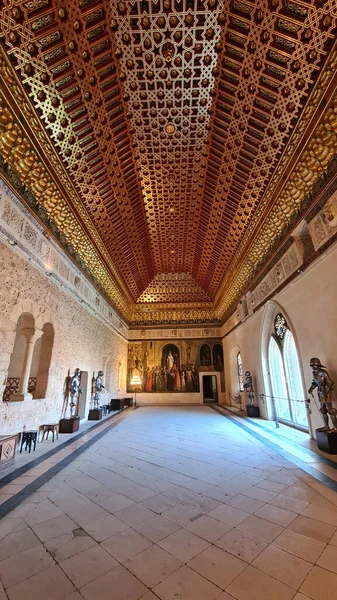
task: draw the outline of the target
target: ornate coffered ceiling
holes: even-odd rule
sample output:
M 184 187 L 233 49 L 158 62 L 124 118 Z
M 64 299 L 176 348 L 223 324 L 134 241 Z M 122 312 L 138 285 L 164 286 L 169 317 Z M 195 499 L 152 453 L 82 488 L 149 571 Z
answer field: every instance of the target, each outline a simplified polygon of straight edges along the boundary
M 1 96 L 0 151 L 8 167 L 15 171 L 59 233 L 61 243 L 69 245 L 111 301 L 130 322 L 209 321 L 222 319 L 233 306 L 300 210 L 303 199 L 336 150 L 335 86 L 337 4 L 332 0 L 160 0 L 144 1 L 70 0 L 65 4 L 56 0 L 3 0 L 0 18 L 2 91 Z

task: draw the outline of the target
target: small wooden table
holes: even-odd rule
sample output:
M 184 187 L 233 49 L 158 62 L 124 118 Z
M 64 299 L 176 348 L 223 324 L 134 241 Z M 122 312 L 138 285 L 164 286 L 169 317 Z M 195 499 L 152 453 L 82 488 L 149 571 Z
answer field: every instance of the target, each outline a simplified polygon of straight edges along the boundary
M 24 431 L 21 433 L 21 437 L 20 452 L 21 454 L 23 447 L 24 442 L 25 444 L 25 451 L 27 451 L 27 447 L 29 450 L 29 454 L 31 451 L 32 443 L 34 452 L 36 450 L 36 446 L 38 434 L 38 430 L 33 430 L 31 431 Z
M 54 424 L 45 424 L 41 425 L 40 430 L 42 433 L 41 443 L 42 441 L 43 443 L 44 439 L 48 440 L 49 434 L 50 431 L 52 434 L 52 440 L 54 443 L 55 435 L 56 433 L 56 439 L 58 439 L 58 433 L 59 427 L 58 423 Z

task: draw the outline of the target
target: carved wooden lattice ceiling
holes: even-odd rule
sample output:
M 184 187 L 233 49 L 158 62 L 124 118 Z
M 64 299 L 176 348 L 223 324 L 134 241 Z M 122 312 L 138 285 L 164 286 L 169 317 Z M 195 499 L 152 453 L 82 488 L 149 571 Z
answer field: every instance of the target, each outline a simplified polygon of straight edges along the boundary
M 78 212 L 77 200 L 86 211 L 88 225 L 93 226 L 114 266 L 121 288 L 125 285 L 134 302 L 146 302 L 209 303 L 210 309 L 226 275 L 245 240 L 259 225 L 257 218 L 265 203 L 264 192 L 333 44 L 336 32 L 337 10 L 334 0 L 244 0 L 164 0 L 142 1 L 70 0 L 65 4 L 56 0 L 4 0 L 0 16 L 0 31 L 3 45 L 26 89 L 37 113 L 71 179 L 77 196 L 73 209 Z M 170 277 L 164 276 L 173 272 L 181 282 L 187 277 L 188 285 L 177 285 L 173 295 Z

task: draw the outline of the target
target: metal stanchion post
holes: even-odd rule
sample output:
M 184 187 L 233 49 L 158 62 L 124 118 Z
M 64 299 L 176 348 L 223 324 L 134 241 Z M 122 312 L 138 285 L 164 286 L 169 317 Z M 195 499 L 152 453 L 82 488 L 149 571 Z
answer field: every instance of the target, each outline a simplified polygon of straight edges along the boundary
M 278 428 L 280 427 L 278 416 L 276 409 L 275 400 L 273 396 L 271 396 L 272 405 L 275 418 L 275 427 Z

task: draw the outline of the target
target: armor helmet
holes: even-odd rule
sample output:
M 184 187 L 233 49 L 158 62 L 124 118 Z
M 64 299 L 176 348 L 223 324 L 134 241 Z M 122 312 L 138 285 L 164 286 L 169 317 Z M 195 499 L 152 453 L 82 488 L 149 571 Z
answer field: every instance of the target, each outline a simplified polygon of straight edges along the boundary
M 323 364 L 322 366 L 320 359 L 316 357 L 314 357 L 310 359 L 310 367 L 315 368 L 320 368 L 318 367 L 325 368 Z
M 102 377 L 104 374 L 104 372 L 100 370 L 99 372 L 98 370 L 98 376 Z

